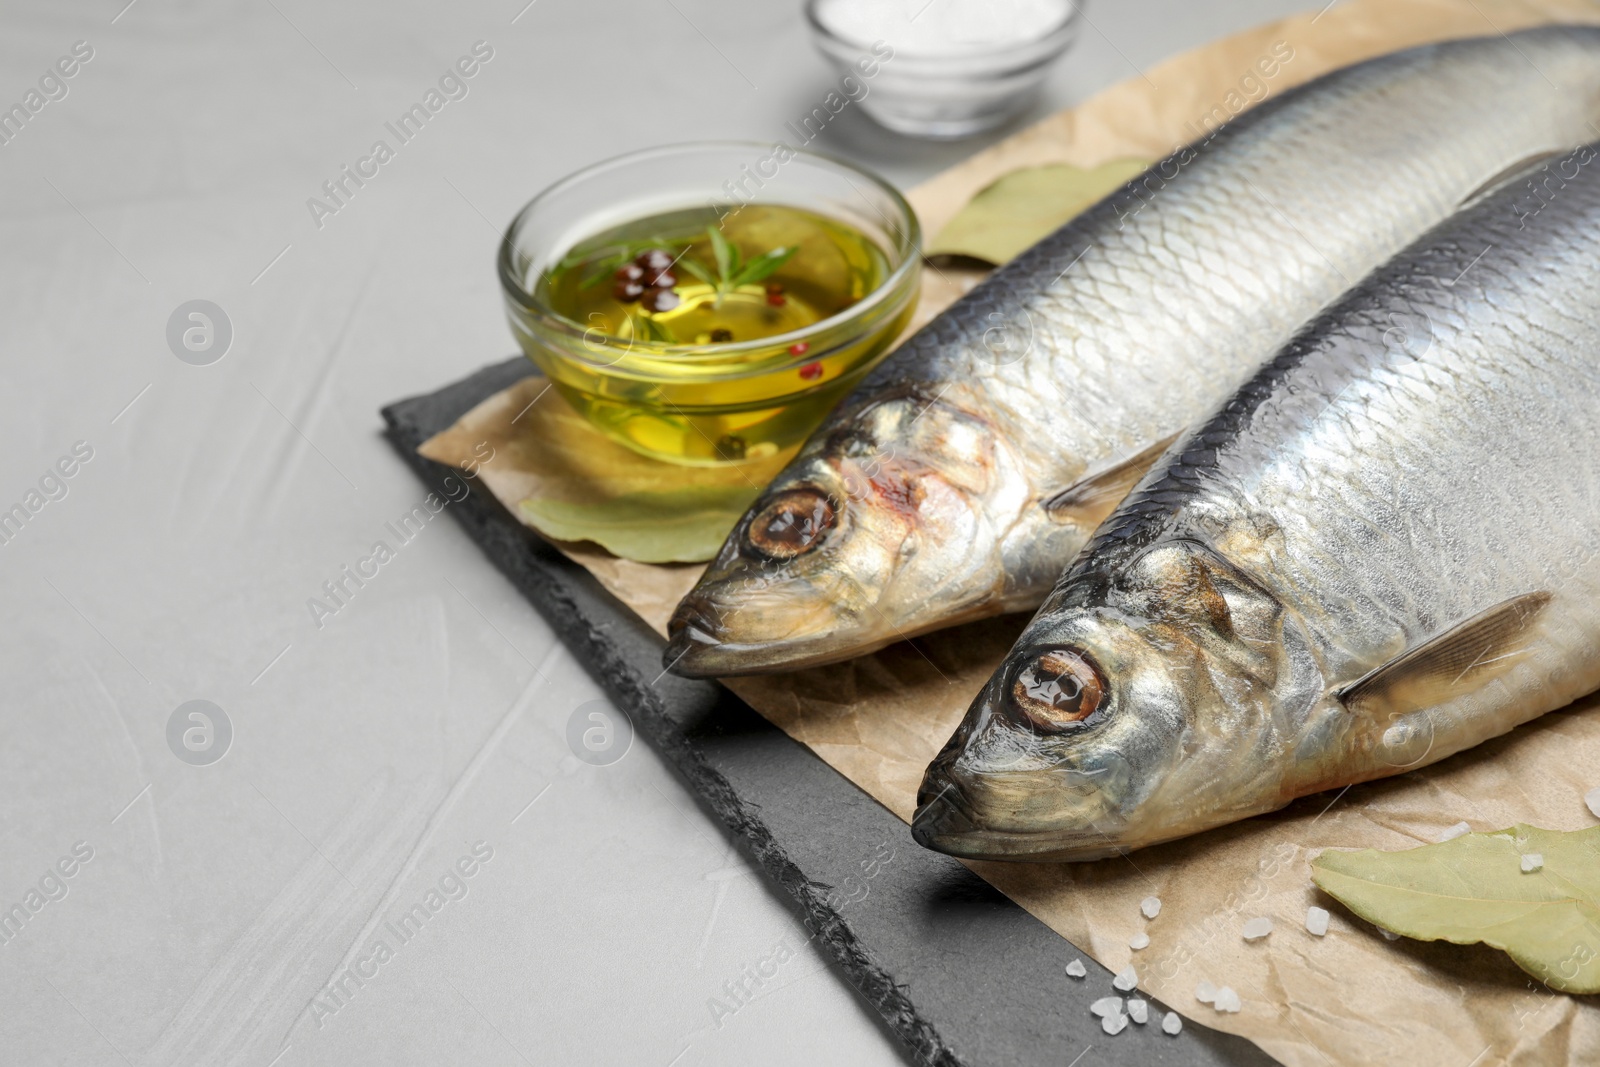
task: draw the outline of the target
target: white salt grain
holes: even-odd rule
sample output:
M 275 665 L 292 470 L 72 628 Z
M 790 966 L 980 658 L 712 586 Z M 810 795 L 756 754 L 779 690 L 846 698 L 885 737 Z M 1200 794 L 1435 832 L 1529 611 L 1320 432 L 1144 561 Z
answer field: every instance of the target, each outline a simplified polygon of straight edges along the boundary
M 1586 806 L 1596 818 L 1600 818 L 1600 788 L 1595 788 L 1586 793 L 1584 798 Z
M 1150 939 L 1147 933 L 1140 932 L 1129 939 L 1129 947 L 1133 950 L 1141 950 L 1147 947 L 1150 943 Z
M 1272 920 L 1268 917 L 1257 917 L 1247 921 L 1242 927 L 1242 936 L 1247 941 L 1255 941 L 1269 936 L 1273 930 Z
M 1161 1026 L 1163 1032 L 1169 1035 L 1175 1036 L 1179 1034 L 1182 1028 L 1182 1020 L 1178 1013 L 1169 1011 L 1163 1019 Z
M 1137 987 L 1137 973 L 1131 964 L 1115 976 L 1112 983 L 1115 989 L 1125 992 L 1133 990 Z
M 1065 972 L 1068 976 L 1076 979 L 1080 979 L 1086 976 L 1086 967 L 1080 959 L 1075 959 L 1066 965 Z
M 1107 996 L 1097 1000 L 1090 1005 L 1091 1014 L 1102 1018 L 1122 1013 L 1123 1003 L 1123 998 L 1114 996 Z
M 1102 1029 L 1106 1034 L 1114 1036 L 1127 1027 L 1129 1021 L 1128 1016 L 1121 1014 L 1115 1014 L 1102 1018 Z
M 1436 841 L 1441 843 L 1461 836 L 1471 832 L 1470 825 L 1463 821 L 1453 825 L 1444 830 L 1437 836 Z
M 1217 990 L 1216 998 L 1213 1006 L 1217 1011 L 1222 1012 L 1238 1013 L 1242 1007 L 1241 997 L 1230 987 L 1224 986 Z
M 1197 1000 L 1203 1003 L 1214 1003 L 1217 993 L 1216 987 L 1208 981 L 1202 980 L 1197 986 L 1195 992 L 1195 996 Z
M 1127 1002 L 1127 1011 L 1129 1016 L 1134 1023 L 1142 1025 L 1146 1023 L 1148 1018 L 1148 1005 L 1146 1001 L 1136 998 L 1130 998 Z
M 1140 906 L 1142 914 L 1148 919 L 1154 919 L 1159 915 L 1162 905 L 1161 898 L 1154 896 L 1150 896 L 1143 899 Z M 1600 790 L 1596 790 L 1591 796 L 1593 800 L 1590 807 L 1600 817 L 1600 807 L 1594 806 L 1600 803 Z
M 1390 931 L 1381 927 L 1377 927 L 1378 932 L 1387 940 L 1392 942 L 1399 940 L 1400 935 Z
M 1318 937 L 1324 936 L 1328 930 L 1330 918 L 1330 913 L 1326 910 L 1312 905 L 1308 909 L 1305 923 L 1307 931 Z
M 1531 872 L 1535 872 L 1541 869 L 1543 864 L 1542 854 L 1538 853 L 1529 853 L 1521 856 L 1521 870 L 1526 873 Z

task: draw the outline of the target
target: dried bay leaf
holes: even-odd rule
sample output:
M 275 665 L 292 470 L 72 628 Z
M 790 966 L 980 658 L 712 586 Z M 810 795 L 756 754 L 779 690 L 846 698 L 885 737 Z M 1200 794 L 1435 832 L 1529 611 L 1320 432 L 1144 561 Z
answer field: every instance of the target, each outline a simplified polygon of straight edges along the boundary
M 471 471 L 522 522 L 557 542 L 592 542 L 623 559 L 648 564 L 702 562 L 711 558 L 750 503 L 795 452 L 794 448 L 741 464 L 709 467 L 677 465 L 646 457 L 605 436 L 569 405 L 542 375 L 534 374 L 482 402 L 451 427 L 425 442 L 419 450 L 424 457 Z
M 929 257 L 947 255 L 971 257 L 996 265 L 1004 264 L 1149 167 L 1149 162 L 1133 159 L 1119 159 L 1088 169 L 1065 164 L 1055 164 L 1025 168 L 1009 173 L 981 190 L 948 222 L 925 250 Z
M 1419 940 L 1444 940 L 1459 944 L 1483 943 L 1506 952 L 1523 969 L 1553 989 L 1580 994 L 1600 993 L 1600 827 L 1565 833 L 1519 824 L 1505 831 L 1466 834 L 1444 842 L 1402 851 L 1325 851 L 1311 863 L 1313 881 L 1357 915 L 1389 931 Z M 1523 855 L 1541 855 L 1543 865 L 1532 871 L 1522 870 Z

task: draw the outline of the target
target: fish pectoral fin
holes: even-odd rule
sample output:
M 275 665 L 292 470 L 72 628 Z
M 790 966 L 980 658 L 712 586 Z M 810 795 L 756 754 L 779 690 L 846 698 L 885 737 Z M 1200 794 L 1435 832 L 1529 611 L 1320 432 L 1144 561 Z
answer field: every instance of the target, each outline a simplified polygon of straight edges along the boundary
M 1180 434 L 1173 434 L 1155 443 L 1126 459 L 1075 483 L 1044 502 L 1043 507 L 1052 518 L 1076 521 L 1091 528 L 1099 525 L 1123 499 L 1177 438 Z
M 1564 148 L 1557 148 L 1538 152 L 1520 159 L 1497 172 L 1465 196 L 1457 206 L 1458 211 L 1484 197 L 1518 177 L 1524 172 L 1532 169 L 1569 150 Z
M 1518 596 L 1494 606 L 1409 649 L 1336 693 L 1348 709 L 1391 717 L 1436 706 L 1475 689 L 1512 668 L 1529 649 L 1520 639 L 1551 600 L 1550 592 L 1539 591 Z

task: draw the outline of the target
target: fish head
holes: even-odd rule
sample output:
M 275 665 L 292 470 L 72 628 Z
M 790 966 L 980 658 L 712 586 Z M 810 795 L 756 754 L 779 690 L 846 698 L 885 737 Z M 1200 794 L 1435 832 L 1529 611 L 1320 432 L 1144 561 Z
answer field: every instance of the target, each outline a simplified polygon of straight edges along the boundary
M 1004 534 L 988 516 L 1019 511 L 1026 479 L 1005 441 L 985 419 L 947 401 L 908 395 L 876 401 L 818 434 L 756 500 L 670 621 L 665 663 L 678 674 L 701 677 L 801 668 L 857 656 L 923 631 L 996 612 L 991 604 L 1004 577 L 997 557 Z
M 924 776 L 912 830 L 924 846 L 966 858 L 1026 860 L 1086 860 L 1111 855 L 1276 807 L 1284 734 L 1278 722 L 1287 689 L 1310 682 L 1282 639 L 1285 617 L 1276 599 L 1209 550 L 1193 542 L 1171 541 L 1138 551 L 1126 566 L 1105 567 L 1092 550 L 1036 616 Z

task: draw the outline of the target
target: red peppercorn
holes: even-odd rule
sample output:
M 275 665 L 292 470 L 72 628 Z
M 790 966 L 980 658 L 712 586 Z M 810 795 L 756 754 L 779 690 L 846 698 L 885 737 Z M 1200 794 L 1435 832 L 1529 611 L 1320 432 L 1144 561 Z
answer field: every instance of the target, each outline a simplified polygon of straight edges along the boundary
M 641 306 L 652 312 L 664 312 L 678 306 L 680 299 L 671 289 L 651 289 L 646 291 L 641 299 Z
M 645 292 L 645 287 L 636 281 L 626 280 L 618 280 L 613 287 L 613 295 L 619 302 L 630 303 L 640 299 Z
M 658 271 L 646 271 L 643 281 L 649 287 L 670 289 L 676 285 L 676 277 L 668 269 Z
M 716 328 L 710 331 L 710 341 L 720 343 L 731 342 L 735 339 L 731 330 L 724 328 Z
M 802 380 L 811 381 L 818 379 L 823 375 L 824 370 L 822 364 L 818 362 L 811 362 L 799 369 L 799 375 Z
M 786 305 L 786 297 L 781 293 L 768 292 L 766 296 L 766 302 L 769 306 L 780 307 Z
M 621 266 L 615 273 L 616 280 L 620 282 L 625 281 L 641 281 L 646 273 L 644 268 L 635 263 L 630 262 Z
M 805 342 L 797 342 L 789 347 L 789 351 L 792 355 L 801 356 L 805 354 L 809 349 L 809 344 Z

